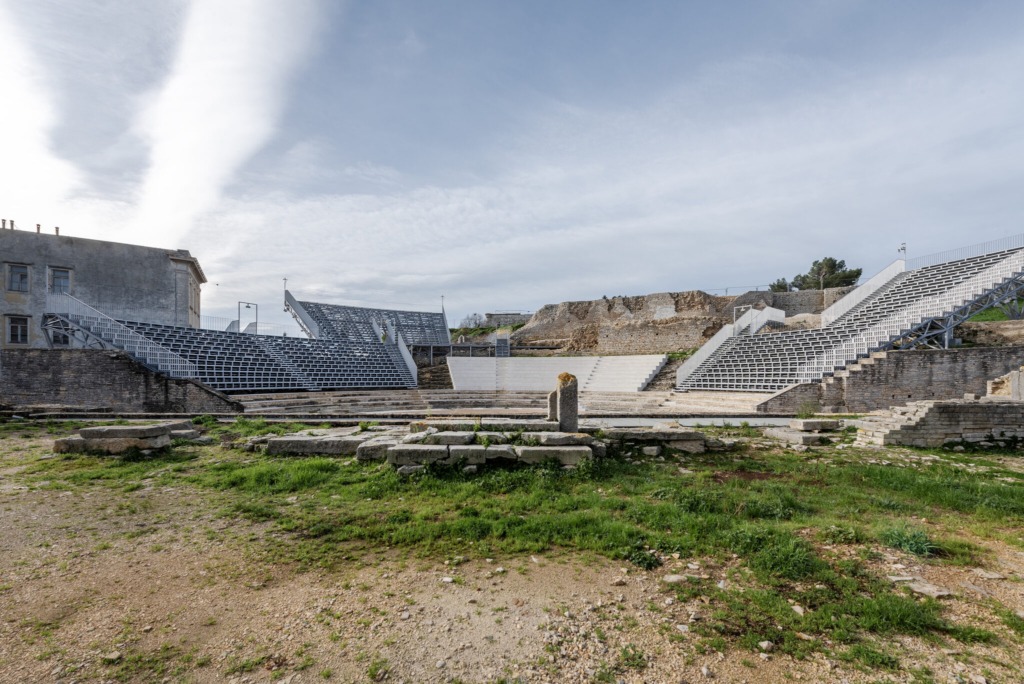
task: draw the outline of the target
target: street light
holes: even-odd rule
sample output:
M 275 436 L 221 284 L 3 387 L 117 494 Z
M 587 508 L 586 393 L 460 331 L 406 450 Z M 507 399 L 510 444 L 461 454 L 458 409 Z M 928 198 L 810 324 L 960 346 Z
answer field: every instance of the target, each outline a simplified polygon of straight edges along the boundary
M 258 333 L 258 306 L 256 303 L 240 301 L 238 303 L 238 332 L 242 333 L 241 320 L 241 310 L 243 303 L 246 309 L 255 308 L 255 316 L 254 325 L 257 335 Z

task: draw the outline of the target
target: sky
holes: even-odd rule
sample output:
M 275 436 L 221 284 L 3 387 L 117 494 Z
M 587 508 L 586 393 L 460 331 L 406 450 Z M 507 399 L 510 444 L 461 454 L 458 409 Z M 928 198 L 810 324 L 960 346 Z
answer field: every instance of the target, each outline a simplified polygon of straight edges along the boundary
M 870 276 L 897 258 L 901 242 L 912 257 L 1024 233 L 1024 3 L 947 0 L 761 0 L 724 2 L 563 0 L 363 0 L 0 0 L 0 215 L 24 229 L 61 227 L 61 234 L 192 251 L 210 280 L 203 290 L 203 313 L 234 319 L 238 300 L 258 303 L 261 321 L 287 323 L 281 296 L 286 286 L 299 300 L 430 311 L 444 306 L 453 325 L 469 313 L 537 309 L 546 303 L 694 289 L 732 295 L 807 271 L 813 260 L 832 255 Z

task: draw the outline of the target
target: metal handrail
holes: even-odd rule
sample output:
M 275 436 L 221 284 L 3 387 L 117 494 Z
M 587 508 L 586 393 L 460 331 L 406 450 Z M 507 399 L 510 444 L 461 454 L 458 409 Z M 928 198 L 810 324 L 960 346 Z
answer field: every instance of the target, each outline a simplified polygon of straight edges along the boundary
M 320 326 L 293 296 L 287 289 L 285 292 L 285 308 L 293 317 L 309 338 L 318 339 L 321 335 Z
M 915 270 L 923 267 L 985 255 L 1002 251 L 1024 248 L 1024 234 L 1020 234 L 970 246 L 924 256 L 909 260 L 907 264 L 908 270 Z
M 906 262 L 902 259 L 897 259 L 877 274 L 824 310 L 821 314 L 821 320 L 820 327 L 826 327 L 861 303 L 884 286 L 899 274 L 906 271 Z
M 755 333 L 770 322 L 784 322 L 786 312 L 770 307 L 760 310 L 749 310 L 733 323 L 724 325 L 716 334 L 703 345 L 678 368 L 676 380 L 678 386 L 691 375 L 730 338 L 737 335 L 743 330 L 749 326 L 751 335 Z
M 195 365 L 168 349 L 139 334 L 102 312 L 66 293 L 47 293 L 47 313 L 64 316 L 73 323 L 80 325 L 88 318 L 95 318 L 97 322 L 104 321 L 108 328 L 109 340 L 104 336 L 99 336 L 149 366 L 172 377 L 183 378 L 197 378 L 197 369 Z
M 815 357 L 797 370 L 797 376 L 801 382 L 809 382 L 820 379 L 824 375 L 895 338 L 927 319 L 940 317 L 967 302 L 973 301 L 991 289 L 995 284 L 1024 271 L 1024 251 L 1019 251 L 943 292 L 916 302 L 890 315 L 866 329 L 858 332 L 835 347 Z

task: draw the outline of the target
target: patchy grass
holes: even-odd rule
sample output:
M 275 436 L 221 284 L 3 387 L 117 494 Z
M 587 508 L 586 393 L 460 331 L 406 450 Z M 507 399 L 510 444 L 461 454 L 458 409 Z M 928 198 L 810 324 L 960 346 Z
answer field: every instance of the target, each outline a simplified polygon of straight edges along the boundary
M 813 458 L 781 448 L 686 456 L 687 476 L 681 476 L 675 460 L 607 458 L 567 471 L 554 464 L 516 467 L 483 466 L 472 476 L 457 468 L 430 467 L 417 476 L 401 479 L 389 465 L 325 458 L 269 458 L 262 454 L 213 446 L 180 448 L 149 458 L 54 457 L 30 462 L 20 477 L 50 488 L 109 487 L 122 496 L 143 484 L 217 492 L 224 514 L 268 523 L 278 531 L 273 542 L 254 548 L 264 559 L 327 569 L 365 549 L 390 548 L 425 557 L 471 559 L 560 549 L 597 553 L 650 571 L 671 554 L 704 558 L 730 568 L 730 581 L 721 586 L 697 579 L 672 588 L 679 600 L 705 597 L 711 615 L 691 629 L 710 648 L 755 648 L 759 641 L 770 640 L 783 652 L 799 657 L 822 650 L 868 669 L 898 669 L 900 657 L 879 644 L 900 635 L 984 645 L 1000 638 L 994 631 L 946 621 L 940 602 L 916 599 L 875 574 L 865 560 L 891 549 L 918 557 L 916 562 L 958 564 L 978 562 L 983 550 L 955 536 L 957 529 L 1002 530 L 1019 528 L 1024 521 L 1024 481 L 997 465 L 998 453 L 968 462 L 961 456 L 936 452 L 941 458 L 898 468 L 869 462 L 879 453 L 829 447 L 814 450 Z M 238 435 L 266 434 L 307 427 L 242 419 L 210 428 Z M 630 652 L 603 668 L 601 677 L 643 667 L 644 654 Z M 1011 612 L 995 612 L 1009 635 L 1021 634 L 1024 623 Z M 366 673 L 372 680 L 389 669 L 386 660 L 371 661 Z M 136 667 L 165 676 L 170 670 L 148 660 Z M 243 673 L 253 663 L 227 663 L 228 673 Z

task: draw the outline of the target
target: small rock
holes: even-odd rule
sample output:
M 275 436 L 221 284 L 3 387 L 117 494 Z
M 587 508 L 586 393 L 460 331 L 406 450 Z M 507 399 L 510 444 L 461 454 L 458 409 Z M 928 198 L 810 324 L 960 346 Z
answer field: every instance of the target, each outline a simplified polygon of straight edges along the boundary
M 611 586 L 625 586 L 627 583 L 625 579 L 626 578 L 618 577 L 611 581 Z
M 407 477 L 423 471 L 425 470 L 425 466 L 419 465 L 402 465 L 397 470 L 397 474 L 400 476 Z
M 916 581 L 907 585 L 912 592 L 933 598 L 939 598 L 951 595 L 951 592 L 939 586 L 923 581 Z
M 770 660 L 771 656 L 767 653 L 761 652 L 760 654 L 759 652 L 759 656 L 763 661 L 767 661 Z
M 477 473 L 478 469 L 477 465 L 468 465 L 462 468 L 462 472 L 465 474 L 473 474 Z
M 444 669 L 446 666 L 446 662 L 443 660 L 438 660 L 436 664 L 436 668 L 439 669 Z
M 454 582 L 454 578 L 446 576 L 441 579 L 442 583 L 450 584 Z
M 684 634 L 689 633 L 690 629 L 688 625 L 684 624 L 678 624 L 677 623 L 676 628 L 679 632 L 684 633 Z
M 800 616 L 802 616 L 805 614 L 805 610 L 802 606 L 795 604 L 791 606 L 791 607 L 794 612 Z
M 993 580 L 1001 580 L 1005 579 L 1005 576 L 999 573 L 979 568 L 973 569 L 973 573 L 984 579 Z
M 673 574 L 671 575 L 666 575 L 661 578 L 661 581 L 666 584 L 672 585 L 677 584 L 684 582 L 686 578 L 682 575 Z
M 120 661 L 122 658 L 122 654 L 118 651 L 114 651 L 108 653 L 101 656 L 101 660 L 107 663 L 114 663 Z
M 774 643 L 766 640 L 767 641 L 762 641 L 758 643 L 760 649 L 765 652 L 771 652 L 775 647 Z
M 814 641 L 814 637 L 811 636 L 805 633 L 799 632 L 795 632 L 795 636 L 800 639 L 806 641 Z
M 410 619 L 411 615 L 409 611 L 403 611 L 400 615 L 400 619 L 404 621 Z
M 709 668 L 705 665 L 700 668 L 702 676 L 709 679 L 714 677 Z
M 147 625 L 142 628 L 143 633 L 148 633 L 152 631 L 153 629 L 152 625 Z
M 969 676 L 969 682 L 972 684 L 988 684 L 988 680 L 984 676 L 975 674 Z

